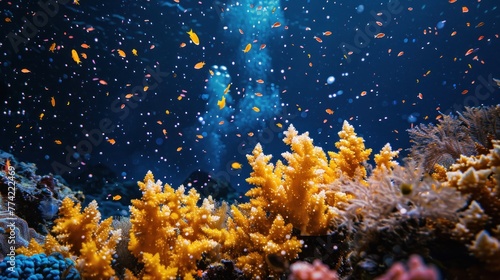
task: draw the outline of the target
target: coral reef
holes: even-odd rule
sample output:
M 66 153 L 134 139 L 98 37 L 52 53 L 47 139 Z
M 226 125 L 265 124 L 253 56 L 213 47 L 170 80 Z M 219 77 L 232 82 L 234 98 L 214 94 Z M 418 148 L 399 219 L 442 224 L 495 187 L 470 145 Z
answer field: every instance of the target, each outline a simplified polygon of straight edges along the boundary
M 44 238 L 41 234 L 39 234 L 33 229 L 29 227 L 26 221 L 14 215 L 12 215 L 7 211 L 0 211 L 0 261 L 8 255 L 15 255 L 15 249 L 22 247 L 28 246 L 29 242 L 33 239 L 40 243 L 43 242 Z
M 37 168 L 35 164 L 30 163 L 20 162 L 12 155 L 0 150 L 0 201 L 7 202 L 9 196 L 15 199 L 15 214 L 20 218 L 26 221 L 30 227 L 41 233 L 46 234 L 51 226 L 52 222 L 57 216 L 57 211 L 62 201 L 66 196 L 76 201 L 83 201 L 83 194 L 72 190 L 64 184 L 61 177 L 50 175 L 41 176 L 36 174 Z M 13 187 L 14 191 L 13 195 L 9 193 L 9 187 Z M 0 211 L 3 205 L 0 202 Z
M 74 266 L 85 279 L 107 279 L 111 277 L 128 279 L 258 279 L 290 277 L 294 279 L 338 278 L 355 279 L 405 279 L 438 278 L 437 270 L 424 265 L 424 261 L 439 267 L 444 278 L 457 279 L 497 279 L 500 273 L 500 141 L 496 141 L 496 121 L 484 122 L 485 116 L 495 116 L 496 108 L 470 109 L 458 118 L 465 126 L 453 117 L 445 115 L 438 126 L 421 126 L 413 133 L 423 142 L 415 143 L 415 153 L 422 153 L 424 157 L 413 156 L 399 163 L 395 160 L 399 154 L 388 143 L 374 157 L 375 167 L 369 167 L 367 163 L 371 152 L 346 121 L 339 133 L 340 140 L 335 144 L 337 152 L 325 152 L 314 144 L 308 133 L 299 134 L 293 126 L 288 127 L 283 141 L 291 150 L 282 154 L 283 160 L 271 161 L 272 156 L 264 154 L 263 147 L 258 143 L 247 158 L 252 170 L 247 182 L 253 186 L 246 194 L 249 202 L 230 205 L 216 203 L 210 195 L 203 199 L 196 189 L 175 188 L 156 180 L 149 171 L 142 182 L 137 182 L 143 197 L 132 200 L 130 219 L 102 219 L 97 203 L 92 201 L 82 212 L 80 204 L 68 197 L 63 199 L 52 229 L 43 242 L 19 217 L 19 244 L 28 246 L 16 249 L 19 258 L 43 252 L 46 256 L 55 252 L 75 261 Z M 56 213 L 49 204 L 40 204 L 47 219 Z M 427 144 L 435 154 L 430 158 L 423 152 Z M 487 132 L 476 132 L 478 125 L 484 125 Z M 408 270 L 399 262 L 408 260 Z M 468 128 L 476 131 L 467 138 Z M 315 258 L 326 261 L 323 265 Z M 304 259 L 314 264 L 303 263 Z
M 69 258 L 65 258 L 59 253 L 54 253 L 49 256 L 42 254 L 36 254 L 29 257 L 22 255 L 17 255 L 11 265 L 7 259 L 0 263 L 0 279 L 41 279 L 54 280 L 58 279 L 77 280 L 82 279 L 78 271 L 75 267 L 75 263 Z
M 48 235 L 43 246 L 32 240 L 28 247 L 24 247 L 17 250 L 17 253 L 29 256 L 39 253 L 50 254 L 54 252 L 60 253 L 66 257 L 75 257 L 76 267 L 85 279 L 107 279 L 116 275 L 111 265 L 116 245 L 121 237 L 121 230 L 115 230 L 111 227 L 112 221 L 112 217 L 102 221 L 96 201 L 90 203 L 82 212 L 80 203 L 74 203 L 70 198 L 65 198 L 59 210 L 59 217 L 55 221 L 55 225 L 52 230 L 54 236 Z

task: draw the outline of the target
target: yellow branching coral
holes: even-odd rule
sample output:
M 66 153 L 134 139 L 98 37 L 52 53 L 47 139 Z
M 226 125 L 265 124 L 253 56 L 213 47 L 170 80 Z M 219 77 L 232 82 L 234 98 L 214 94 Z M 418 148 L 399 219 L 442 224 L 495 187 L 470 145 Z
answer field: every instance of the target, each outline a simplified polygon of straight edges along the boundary
M 376 166 L 373 172 L 372 176 L 376 177 L 379 176 L 383 176 L 386 172 L 384 171 L 391 170 L 396 166 L 399 164 L 395 161 L 393 159 L 398 156 L 399 152 L 397 151 L 392 151 L 391 145 L 388 143 L 381 149 L 380 153 L 375 155 L 374 159 Z
M 227 229 L 223 230 L 223 234 L 220 238 L 222 257 L 223 258 L 236 260 L 236 266 L 240 268 L 246 275 L 250 276 L 254 279 L 263 279 L 271 275 L 277 277 L 281 276 L 281 272 L 271 269 L 267 262 L 268 258 L 274 255 L 289 261 L 295 259 L 300 251 L 302 246 L 301 241 L 292 235 L 292 224 L 286 224 L 282 216 L 278 214 L 272 217 L 265 212 L 261 207 L 254 207 L 248 202 L 237 207 L 233 205 L 231 208 L 232 217 L 227 220 Z
M 143 195 L 142 199 L 132 200 L 131 213 L 131 224 L 129 249 L 145 266 L 140 276 L 144 279 L 174 279 L 180 275 L 184 279 L 191 279 L 196 272 L 196 262 L 202 258 L 202 254 L 214 250 L 218 244 L 205 233 L 204 229 L 216 229 L 221 227 L 224 217 L 215 208 L 214 202 L 209 199 L 205 199 L 201 207 L 196 206 L 200 196 L 193 188 L 186 195 L 183 185 L 176 190 L 167 184 L 163 187 L 160 181 L 155 183 L 152 172 L 148 172 L 143 182 L 138 182 Z
M 365 149 L 364 140 L 355 133 L 354 128 L 346 121 L 344 121 L 342 129 L 338 134 L 341 139 L 335 145 L 339 151 L 338 153 L 328 152 L 330 158 L 330 168 L 333 170 L 340 170 L 344 176 L 351 179 L 363 181 L 367 176 L 366 170 L 362 164 L 367 161 L 372 150 L 370 149 Z
M 299 136 L 292 124 L 285 134 L 284 142 L 291 146 L 293 153 L 286 152 L 282 154 L 289 164 L 285 166 L 279 159 L 275 167 L 270 162 L 271 156 L 263 154 L 261 145 L 257 144 L 251 155 L 246 156 L 253 169 L 251 176 L 246 181 L 256 186 L 245 194 L 252 198 L 250 203 L 255 207 L 262 207 L 265 211 L 282 215 L 287 223 L 292 223 L 294 227 L 300 230 L 301 234 L 308 235 L 326 234 L 336 214 L 334 208 L 326 204 L 326 192 L 319 187 L 329 182 L 323 176 L 328 168 L 326 155 L 321 148 L 314 146 L 312 141 L 307 132 Z
M 27 248 L 20 249 L 18 253 L 31 255 L 37 253 L 44 253 L 48 255 L 54 252 L 58 252 L 67 257 L 73 256 L 76 260 L 76 267 L 85 279 L 108 279 L 115 276 L 115 272 L 111 265 L 115 248 L 121 237 L 121 230 L 113 230 L 111 217 L 101 222 L 101 215 L 98 209 L 97 203 L 93 200 L 81 213 L 81 204 L 75 203 L 70 199 L 65 197 L 59 210 L 59 217 L 55 221 L 55 225 L 52 230 L 54 236 L 48 235 L 43 246 L 32 240 Z

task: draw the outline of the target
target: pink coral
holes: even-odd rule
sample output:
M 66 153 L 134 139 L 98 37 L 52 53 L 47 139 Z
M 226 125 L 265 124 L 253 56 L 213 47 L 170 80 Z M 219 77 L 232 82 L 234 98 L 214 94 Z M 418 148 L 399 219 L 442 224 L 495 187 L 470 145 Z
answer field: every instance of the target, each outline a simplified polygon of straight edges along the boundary
M 439 273 L 435 267 L 425 265 L 422 260 L 418 255 L 412 255 L 408 262 L 408 269 L 405 268 L 403 264 L 399 262 L 392 265 L 390 269 L 383 275 L 375 279 L 377 280 L 436 280 L 440 279 Z
M 330 270 L 328 266 L 322 263 L 320 260 L 317 259 L 311 264 L 307 262 L 300 261 L 296 262 L 290 266 L 291 273 L 288 279 L 291 280 L 338 280 L 339 278 L 337 272 L 333 270 Z

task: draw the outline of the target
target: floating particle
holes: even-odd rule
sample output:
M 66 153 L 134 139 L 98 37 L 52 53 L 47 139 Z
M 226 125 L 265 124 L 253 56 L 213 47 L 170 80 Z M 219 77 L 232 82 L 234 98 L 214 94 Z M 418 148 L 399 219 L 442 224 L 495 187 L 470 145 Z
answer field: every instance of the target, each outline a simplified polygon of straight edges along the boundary
M 333 84 L 335 81 L 335 77 L 333 76 L 329 76 L 327 79 L 327 84 Z

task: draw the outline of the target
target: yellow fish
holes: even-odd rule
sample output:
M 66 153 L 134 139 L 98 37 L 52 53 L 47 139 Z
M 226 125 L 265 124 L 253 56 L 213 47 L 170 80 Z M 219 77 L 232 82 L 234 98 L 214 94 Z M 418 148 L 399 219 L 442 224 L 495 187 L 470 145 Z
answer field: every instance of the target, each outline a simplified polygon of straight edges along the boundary
M 252 109 L 256 112 L 260 112 L 260 109 L 257 107 L 253 107 Z
M 186 34 L 189 34 L 190 38 L 195 45 L 199 45 L 200 41 L 199 42 L 199 38 L 196 33 L 192 31 L 192 29 Z
M 252 46 L 249 42 L 249 45 L 248 43 L 243 51 L 244 53 L 248 53 L 251 49 Z
M 116 195 L 111 198 L 115 201 L 116 201 L 121 199 L 122 197 L 120 195 Z
M 77 64 L 81 64 L 81 61 L 76 50 L 74 49 L 72 49 L 71 54 L 72 54 L 72 58 Z
M 217 102 L 218 107 L 219 105 L 219 109 L 223 109 L 225 107 L 226 103 L 226 98 L 224 97 L 222 97 L 222 99 L 218 101 Z
M 234 169 L 240 169 L 242 168 L 242 164 L 241 164 L 237 162 L 233 162 L 231 165 L 231 168 Z
M 136 49 L 132 49 L 132 53 L 134 56 L 138 56 L 137 50 Z

